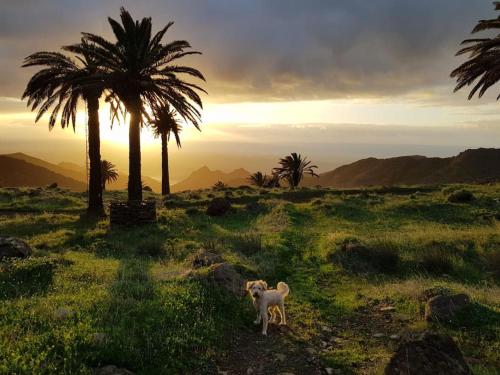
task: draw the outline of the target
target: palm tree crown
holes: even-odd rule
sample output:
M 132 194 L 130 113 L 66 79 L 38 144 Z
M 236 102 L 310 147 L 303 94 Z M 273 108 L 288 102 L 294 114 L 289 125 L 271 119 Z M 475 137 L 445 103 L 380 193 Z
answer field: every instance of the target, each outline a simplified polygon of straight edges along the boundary
M 311 162 L 307 160 L 307 158 L 302 158 L 300 154 L 295 153 L 292 153 L 279 161 L 280 167 L 273 168 L 273 172 L 277 174 L 281 178 L 286 180 L 291 188 L 297 187 L 300 183 L 303 177 L 304 173 L 310 174 L 312 176 L 319 176 L 313 171 L 318 167 L 315 165 L 311 165 Z
M 463 48 L 458 51 L 457 55 L 469 54 L 469 59 L 451 73 L 451 77 L 456 78 L 457 84 L 455 88 L 455 92 L 466 86 L 474 85 L 469 94 L 469 100 L 477 93 L 478 97 L 482 97 L 486 91 L 500 80 L 500 34 L 492 38 L 485 38 L 467 39 L 462 42 Z M 496 18 L 488 20 L 481 20 L 472 31 L 473 34 L 479 32 L 487 30 L 495 30 L 500 29 L 500 16 Z M 500 1 L 494 1 L 495 10 L 500 10 Z M 497 98 L 499 100 L 500 94 Z
M 177 118 L 175 111 L 167 105 L 163 105 L 158 108 L 154 111 L 154 117 L 150 125 L 154 136 L 158 138 L 165 134 L 167 141 L 171 139 L 169 138 L 173 135 L 179 148 L 181 147 L 180 134 L 182 130 L 182 126 Z M 198 123 L 196 126 L 199 129 Z
M 125 9 L 121 8 L 121 23 L 108 17 L 108 21 L 116 38 L 115 44 L 95 34 L 83 33 L 83 39 L 93 46 L 86 51 L 100 63 L 102 71 L 101 77 L 111 98 L 117 97 L 123 104 L 130 115 L 129 134 L 129 182 L 128 186 L 129 200 L 142 200 L 140 133 L 140 126 L 148 120 L 147 108 L 153 108 L 160 103 L 169 104 L 185 120 L 197 125 L 200 117 L 202 102 L 197 92 L 205 92 L 202 88 L 193 83 L 182 80 L 179 75 L 184 74 L 204 81 L 203 75 L 196 69 L 176 64 L 179 59 L 186 56 L 201 53 L 191 50 L 190 43 L 181 40 L 163 44 L 162 39 L 173 23 L 169 23 L 153 36 L 151 18 L 144 18 L 140 21 L 135 21 Z M 73 51 L 78 51 L 83 45 L 72 46 Z M 113 110 L 117 111 L 118 106 L 113 106 Z
M 104 190 L 107 183 L 110 183 L 115 181 L 118 179 L 119 175 L 114 164 L 109 161 L 105 160 L 102 160 L 101 165 L 102 189 Z
M 249 179 L 250 183 L 258 187 L 263 187 L 265 184 L 267 180 L 267 176 L 261 172 L 259 171 L 255 173 L 251 175 L 250 175 Z

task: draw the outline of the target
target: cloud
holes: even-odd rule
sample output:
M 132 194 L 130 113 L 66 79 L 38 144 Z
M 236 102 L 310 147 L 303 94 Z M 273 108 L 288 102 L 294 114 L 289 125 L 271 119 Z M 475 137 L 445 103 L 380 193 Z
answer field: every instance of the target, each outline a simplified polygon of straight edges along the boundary
M 80 31 L 90 31 L 111 37 L 105 16 L 117 17 L 119 7 L 123 4 L 132 11 L 135 17 L 152 16 L 156 29 L 170 20 L 177 21 L 171 36 L 190 40 L 195 48 L 204 52 L 203 56 L 194 58 L 190 61 L 204 71 L 208 80 L 209 100 L 221 102 L 341 98 L 365 96 L 375 97 L 404 95 L 412 92 L 453 86 L 448 73 L 461 61 L 453 56 L 460 41 L 466 37 L 478 19 L 496 16 L 490 2 L 482 0 L 421 0 L 417 1 L 383 0 L 372 1 L 358 0 L 271 0 L 234 1 L 230 0 L 141 1 L 57 0 L 7 0 L 0 15 L 0 96 L 19 96 L 31 72 L 19 68 L 23 57 L 39 49 L 56 49 L 60 46 L 78 40 Z

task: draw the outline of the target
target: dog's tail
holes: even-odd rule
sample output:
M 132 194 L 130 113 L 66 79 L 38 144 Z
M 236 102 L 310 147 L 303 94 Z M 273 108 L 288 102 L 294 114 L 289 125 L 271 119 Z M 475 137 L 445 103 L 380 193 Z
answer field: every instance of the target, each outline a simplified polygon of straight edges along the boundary
M 285 297 L 289 294 L 289 290 L 290 290 L 287 284 L 283 282 L 279 282 L 277 285 L 277 289 L 279 293 L 280 293 Z

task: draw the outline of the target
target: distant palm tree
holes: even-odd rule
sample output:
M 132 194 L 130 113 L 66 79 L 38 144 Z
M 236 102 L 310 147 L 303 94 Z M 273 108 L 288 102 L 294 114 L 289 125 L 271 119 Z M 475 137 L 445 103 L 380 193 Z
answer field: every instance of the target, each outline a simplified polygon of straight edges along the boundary
M 279 174 L 275 173 L 274 172 L 271 176 L 267 176 L 264 185 L 264 187 L 269 188 L 279 188 L 280 186 L 280 178 Z
M 194 124 L 198 123 L 202 102 L 197 91 L 205 92 L 202 88 L 190 82 L 186 82 L 177 76 L 181 73 L 203 80 L 203 75 L 196 69 L 176 64 L 179 59 L 186 56 L 201 53 L 190 50 L 191 46 L 187 41 L 175 41 L 165 44 L 160 43 L 173 22 L 169 23 L 153 36 L 151 18 L 144 18 L 140 21 L 135 21 L 127 10 L 120 8 L 121 24 L 113 19 L 108 19 L 117 42 L 110 42 L 100 36 L 88 33 L 83 34 L 85 40 L 95 44 L 90 53 L 98 59 L 105 73 L 102 78 L 108 91 L 119 98 L 130 115 L 129 132 L 129 168 L 128 197 L 129 201 L 142 200 L 141 167 L 140 129 L 149 116 L 144 108 L 152 108 L 160 103 L 168 103 L 184 119 Z
M 249 179 L 250 183 L 258 187 L 262 187 L 265 185 L 267 178 L 268 177 L 264 174 L 261 174 L 263 173 L 259 171 L 255 173 L 251 175 L 250 175 Z
M 222 190 L 227 188 L 228 186 L 224 183 L 221 181 L 216 182 L 213 186 L 213 189 L 216 190 Z
M 98 78 L 100 69 L 97 60 L 89 53 L 94 47 L 87 42 L 83 42 L 77 52 L 76 60 L 58 52 L 38 52 L 26 57 L 22 67 L 44 67 L 30 79 L 22 96 L 23 99 L 28 98 L 28 104 L 32 111 L 38 111 L 35 123 L 51 108 L 51 114 L 49 118 L 49 130 L 53 129 L 60 114 L 60 123 L 62 128 L 72 125 L 75 131 L 77 109 L 79 101 L 83 100 L 86 104 L 88 117 L 88 138 L 90 167 L 88 213 L 99 214 L 104 214 L 102 195 L 99 117 L 99 99 L 103 91 L 102 81 Z
M 466 46 L 458 51 L 457 55 L 469 54 L 469 59 L 451 73 L 451 77 L 456 78 L 457 84 L 454 91 L 456 92 L 466 86 L 470 86 L 474 84 L 469 94 L 469 100 L 478 92 L 478 97 L 482 97 L 486 91 L 500 80 L 500 33 L 494 37 L 490 38 L 480 38 L 464 40 L 461 45 Z M 473 34 L 487 30 L 496 30 L 500 29 L 500 17 L 488 20 L 481 20 L 472 31 Z M 500 2 L 494 2 L 495 10 L 500 10 Z M 500 98 L 500 94 L 496 99 Z
M 170 195 L 169 167 L 168 145 L 171 135 L 173 135 L 176 141 L 177 147 L 181 148 L 180 133 L 182 128 L 173 109 L 167 105 L 156 106 L 154 113 L 154 118 L 151 124 L 155 137 L 160 137 L 162 145 L 162 195 Z M 194 125 L 198 130 L 199 128 L 198 124 Z
M 302 159 L 301 155 L 296 153 L 292 153 L 284 158 L 280 159 L 279 163 L 281 166 L 273 169 L 273 171 L 279 178 L 284 179 L 288 182 L 289 186 L 293 189 L 299 185 L 303 177 L 304 173 L 311 174 L 309 175 L 319 177 L 314 171 L 318 166 L 310 164 L 312 163 L 305 158 Z
M 106 183 L 110 183 L 115 181 L 118 179 L 119 175 L 114 164 L 106 160 L 102 160 L 101 165 L 102 186 L 102 190 L 105 191 Z

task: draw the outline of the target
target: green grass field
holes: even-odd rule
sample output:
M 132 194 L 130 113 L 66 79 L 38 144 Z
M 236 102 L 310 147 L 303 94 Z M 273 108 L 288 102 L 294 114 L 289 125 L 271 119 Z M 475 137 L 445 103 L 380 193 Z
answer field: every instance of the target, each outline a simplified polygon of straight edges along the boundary
M 499 374 L 500 364 L 500 185 L 486 185 L 339 191 L 326 189 L 260 190 L 247 188 L 179 193 L 162 203 L 160 196 L 149 194 L 158 200 L 158 223 L 147 227 L 127 228 L 110 228 L 107 220 L 91 220 L 82 215 L 85 206 L 84 195 L 56 189 L 0 189 L 0 234 L 22 238 L 34 248 L 35 254 L 28 259 L 0 263 L 0 374 L 90 374 L 94 368 L 111 364 L 142 374 L 216 374 L 222 356 L 231 358 L 231 339 L 240 334 L 262 340 L 252 321 L 254 317 L 250 299 L 240 300 L 213 287 L 202 279 L 185 277 L 193 255 L 200 247 L 216 251 L 245 274 L 266 280 L 272 285 L 284 280 L 292 288 L 287 303 L 290 330 L 281 336 L 271 329 L 272 350 L 286 350 L 292 345 L 299 350 L 314 349 L 323 367 L 330 367 L 343 374 L 380 374 L 399 341 L 389 337 L 429 328 L 448 333 L 455 339 L 476 375 Z M 444 324 L 426 324 L 423 315 L 422 291 L 435 287 L 447 288 L 450 292 L 466 292 L 473 302 L 451 322 Z M 233 201 L 233 211 L 225 217 L 213 218 L 205 214 L 206 205 L 213 196 L 227 196 Z M 374 256 L 347 257 L 341 250 L 344 243 L 360 243 L 373 251 Z M 463 187 L 472 192 L 476 198 L 468 203 L 450 203 L 446 197 Z M 70 317 L 60 320 L 53 313 L 62 308 L 72 312 Z M 125 192 L 107 193 L 106 199 L 125 199 Z M 385 305 L 396 307 L 394 313 L 382 314 L 378 308 Z

